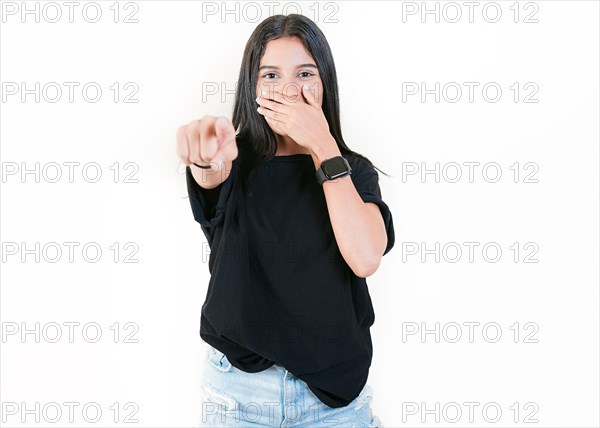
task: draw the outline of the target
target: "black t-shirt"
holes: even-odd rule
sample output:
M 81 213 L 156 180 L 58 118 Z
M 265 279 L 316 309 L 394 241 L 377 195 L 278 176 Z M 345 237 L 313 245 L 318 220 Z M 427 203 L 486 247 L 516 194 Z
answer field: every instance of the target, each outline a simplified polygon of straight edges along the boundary
M 259 164 L 250 175 L 251 191 L 247 196 L 234 183 L 238 176 L 239 158 L 235 159 L 229 177 L 216 188 L 208 190 L 198 186 L 188 165 L 186 169 L 187 187 L 194 219 L 200 224 L 210 246 L 209 271 L 211 275 L 205 300 L 201 311 L 200 336 L 207 343 L 224 353 L 233 366 L 243 371 L 253 373 L 265 370 L 276 363 L 306 383 L 314 394 L 326 405 L 333 408 L 344 407 L 357 397 L 366 384 L 373 353 L 369 328 L 374 322 L 374 311 L 365 278 L 357 277 L 342 257 L 335 239 L 322 186 L 316 180 L 314 163 L 309 153 L 274 157 Z M 378 204 L 384 221 L 388 240 L 384 255 L 394 246 L 394 230 L 391 212 L 382 198 L 376 170 L 358 156 L 343 154 L 352 168 L 351 178 L 362 200 Z

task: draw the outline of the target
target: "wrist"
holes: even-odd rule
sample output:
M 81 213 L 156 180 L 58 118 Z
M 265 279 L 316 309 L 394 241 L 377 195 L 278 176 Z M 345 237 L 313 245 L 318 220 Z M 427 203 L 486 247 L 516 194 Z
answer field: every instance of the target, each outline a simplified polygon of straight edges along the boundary
M 336 156 L 341 156 L 341 152 L 334 138 L 330 136 L 326 141 L 319 144 L 315 145 L 310 149 L 311 153 L 315 166 L 315 170 L 319 169 L 320 165 L 324 160 L 332 158 Z

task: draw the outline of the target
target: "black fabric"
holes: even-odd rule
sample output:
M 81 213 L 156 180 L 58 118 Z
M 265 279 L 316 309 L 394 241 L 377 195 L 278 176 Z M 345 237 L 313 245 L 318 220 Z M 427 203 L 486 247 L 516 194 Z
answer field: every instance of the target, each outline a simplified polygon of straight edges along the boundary
M 251 192 L 246 196 L 235 184 L 239 158 L 234 160 L 230 175 L 221 185 L 208 191 L 197 184 L 188 166 L 186 170 L 187 186 L 193 215 L 201 227 L 210 246 L 209 271 L 211 275 L 201 312 L 200 335 L 203 340 L 225 354 L 234 367 L 252 373 L 264 370 L 276 363 L 307 383 L 312 392 L 326 405 L 333 408 L 344 407 L 357 397 L 367 381 L 373 353 L 369 327 L 373 325 L 375 316 L 366 280 L 354 274 L 341 255 L 334 236 L 323 189 L 317 182 L 312 157 L 306 153 L 275 157 L 260 164 L 251 174 Z M 352 168 L 351 179 L 363 201 L 377 204 L 384 220 L 388 240 L 384 255 L 394 246 L 394 230 L 391 212 L 382 198 L 376 170 L 360 157 L 343 154 Z

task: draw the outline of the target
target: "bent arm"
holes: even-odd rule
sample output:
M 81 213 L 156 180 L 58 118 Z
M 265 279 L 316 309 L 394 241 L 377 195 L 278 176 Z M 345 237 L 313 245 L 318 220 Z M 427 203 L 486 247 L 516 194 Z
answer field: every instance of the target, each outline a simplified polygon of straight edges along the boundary
M 373 274 L 379 267 L 388 240 L 384 221 L 380 209 L 376 204 L 363 201 L 349 175 L 334 180 L 323 182 L 323 189 L 332 226 L 338 247 L 345 261 L 356 275 L 360 277 L 367 277 Z M 321 162 L 326 159 L 342 155 L 333 138 L 311 153 L 317 170 L 320 166 Z

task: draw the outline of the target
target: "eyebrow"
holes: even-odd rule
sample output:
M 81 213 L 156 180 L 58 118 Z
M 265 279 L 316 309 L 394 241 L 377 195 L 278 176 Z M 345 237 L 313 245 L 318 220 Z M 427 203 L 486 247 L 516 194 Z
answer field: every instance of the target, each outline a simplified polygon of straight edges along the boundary
M 297 68 L 302 68 L 309 67 L 316 68 L 318 67 L 314 64 L 310 63 L 305 63 L 307 64 L 301 64 L 296 67 Z M 280 69 L 280 67 L 269 65 L 264 65 L 260 67 L 259 66 L 259 71 L 263 69 Z

